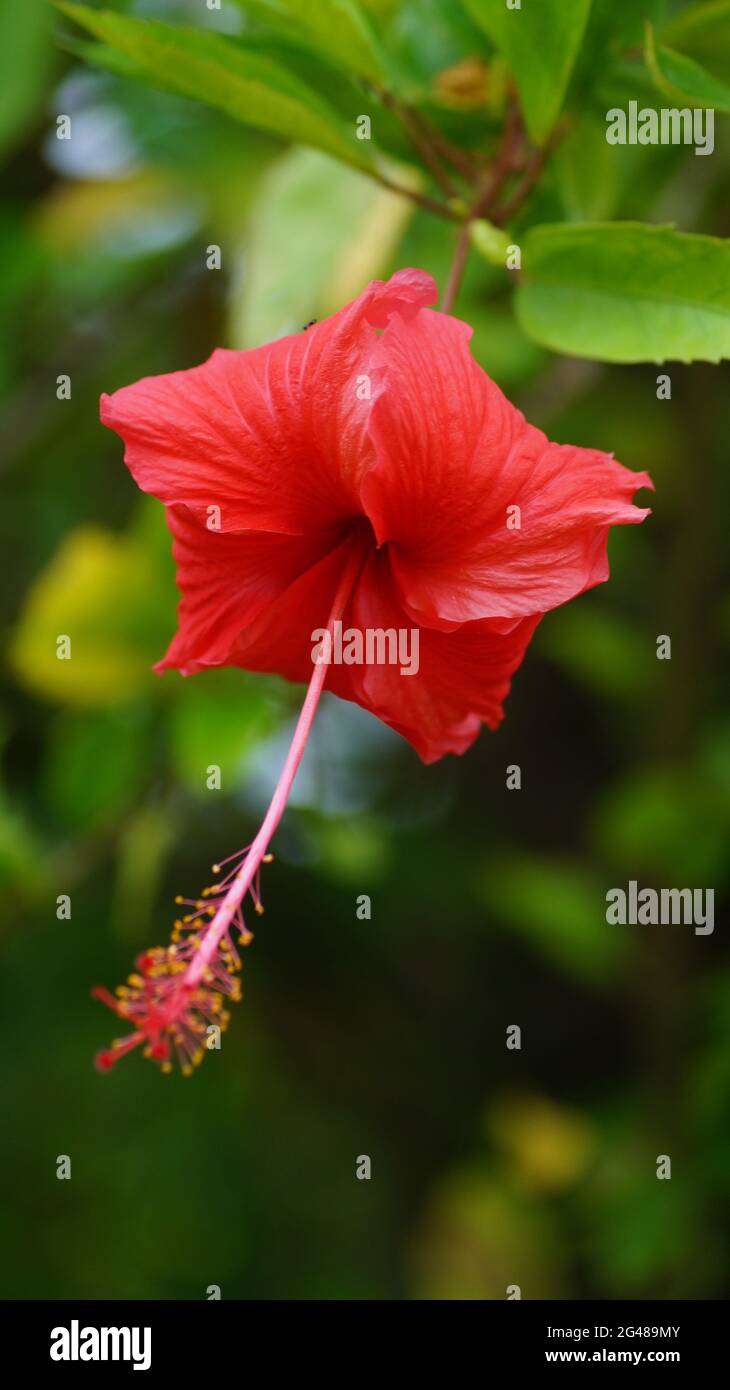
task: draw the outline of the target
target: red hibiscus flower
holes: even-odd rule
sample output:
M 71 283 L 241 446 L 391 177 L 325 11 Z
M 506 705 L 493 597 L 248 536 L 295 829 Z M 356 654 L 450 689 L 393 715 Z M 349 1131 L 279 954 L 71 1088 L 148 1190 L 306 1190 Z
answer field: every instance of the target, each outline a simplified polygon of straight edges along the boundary
M 468 325 L 426 307 L 437 300 L 435 283 L 423 272 L 404 269 L 385 283 L 373 281 L 354 303 L 306 331 L 247 352 L 218 351 L 200 367 L 138 382 L 101 399 L 101 419 L 125 439 L 127 464 L 139 486 L 165 503 L 182 597 L 178 631 L 158 668 L 175 667 L 186 675 L 225 664 L 309 682 L 309 691 L 285 768 L 260 833 L 224 880 L 177 925 L 178 943 L 146 955 L 121 1000 L 102 994 L 121 1016 L 137 1024 L 134 1034 L 101 1059 L 104 1066 L 138 1042 L 166 1065 L 173 1045 L 185 1069 L 200 1056 L 209 1018 L 225 1017 L 221 1002 L 238 961 L 231 935 L 233 926 L 249 940 L 240 905 L 249 891 L 258 905 L 258 871 L 286 800 L 323 686 L 373 713 L 409 739 L 425 762 L 468 749 L 484 723 L 495 729 L 515 670 L 542 615 L 608 577 L 607 540 L 610 525 L 643 520 L 648 511 L 632 506 L 633 493 L 652 482 L 600 451 L 552 443 L 514 408 L 470 355 Z M 352 662 L 313 664 L 315 633 L 347 634 L 380 634 L 381 656 L 388 634 L 418 633 L 418 663 L 407 670 L 400 660 L 364 659 L 356 643 Z
M 342 615 L 343 628 L 420 629 L 419 671 L 406 680 L 395 664 L 331 665 L 327 688 L 365 707 L 405 736 L 427 762 L 469 748 L 483 723 L 496 727 L 513 673 L 541 615 L 608 577 L 606 542 L 610 524 L 639 521 L 648 513 L 630 504 L 636 489 L 651 485 L 647 475 L 632 473 L 601 452 L 551 443 L 516 410 L 470 355 L 467 324 L 425 308 L 437 298 L 434 281 L 421 271 L 407 270 L 369 286 L 353 304 L 306 331 L 248 352 L 218 351 L 202 366 L 136 383 L 102 399 L 101 416 L 126 442 L 126 461 L 139 486 L 166 504 L 182 596 L 179 629 L 158 669 L 174 666 L 187 676 L 211 666 L 236 665 L 306 682 L 312 674 L 312 632 L 325 623 L 347 556 L 360 547 L 364 561 Z

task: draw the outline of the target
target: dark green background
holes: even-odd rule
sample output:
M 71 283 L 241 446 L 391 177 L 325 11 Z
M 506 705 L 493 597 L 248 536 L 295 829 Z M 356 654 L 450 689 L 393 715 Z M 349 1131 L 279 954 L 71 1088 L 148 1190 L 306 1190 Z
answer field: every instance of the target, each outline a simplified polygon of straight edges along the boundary
M 326 698 L 264 885 L 266 910 L 245 959 L 244 994 L 222 1046 L 192 1079 L 165 1078 L 137 1055 L 102 1077 L 90 1061 L 116 1030 L 88 988 L 124 978 L 138 949 L 167 940 L 175 893 L 198 893 L 212 863 L 250 839 L 277 773 L 301 693 L 272 679 L 233 672 L 159 680 L 149 671 L 174 630 L 175 590 L 161 508 L 136 493 L 117 439 L 98 424 L 97 397 L 145 374 L 193 366 L 220 344 L 241 346 L 327 311 L 370 276 L 416 263 L 443 280 L 454 245 L 449 227 L 421 212 L 408 219 L 369 185 L 315 156 L 292 153 L 200 107 L 90 69 L 51 40 L 69 27 L 28 2 L 22 49 L 0 51 L 0 140 L 5 198 L 0 230 L 3 686 L 0 863 L 4 902 L 0 978 L 3 1011 L 2 1292 L 6 1297 L 204 1298 L 211 1283 L 227 1298 L 502 1298 L 511 1283 L 526 1297 L 708 1297 L 728 1291 L 730 971 L 722 921 L 730 814 L 730 719 L 724 699 L 730 620 L 726 589 L 729 407 L 727 366 L 605 367 L 547 355 L 521 337 L 510 315 L 503 275 L 472 259 L 458 311 L 476 325 L 476 354 L 529 417 L 558 440 L 606 449 L 656 481 L 653 517 L 611 536 L 612 581 L 546 618 L 516 679 L 503 727 L 462 757 L 425 769 L 408 746 L 361 711 Z M 712 161 L 680 149 L 616 150 L 590 188 L 588 131 L 573 168 L 553 160 L 537 198 L 543 221 L 573 198 L 719 235 L 729 235 L 727 123 L 720 118 Z M 608 927 L 604 894 L 634 878 L 646 885 L 716 888 L 716 933 L 703 939 L 686 927 Z M 402 32 L 426 75 L 468 54 L 471 32 L 447 28 L 448 5 L 403 5 Z M 197 5 L 116 6 L 204 23 Z M 53 136 L 59 110 L 75 120 L 70 150 Z M 56 634 L 72 635 L 72 662 L 55 660 Z M 224 790 L 205 791 L 205 768 L 220 763 Z M 672 401 L 656 400 L 657 371 L 670 371 Z M 205 270 L 205 247 L 222 246 L 223 271 Z M 72 921 L 56 920 L 57 894 L 72 894 Z M 506 1051 L 505 1028 L 522 1026 L 523 1051 Z M 507 792 L 505 768 L 520 764 L 524 789 Z M 72 401 L 56 400 L 57 374 L 71 374 Z M 672 661 L 656 661 L 657 635 L 672 636 Z M 672 1156 L 672 1181 L 656 1181 L 657 1155 Z M 372 921 L 356 920 L 356 896 L 371 895 Z M 372 1157 L 372 1181 L 355 1180 L 359 1154 Z M 72 1181 L 56 1180 L 58 1154 L 72 1157 Z

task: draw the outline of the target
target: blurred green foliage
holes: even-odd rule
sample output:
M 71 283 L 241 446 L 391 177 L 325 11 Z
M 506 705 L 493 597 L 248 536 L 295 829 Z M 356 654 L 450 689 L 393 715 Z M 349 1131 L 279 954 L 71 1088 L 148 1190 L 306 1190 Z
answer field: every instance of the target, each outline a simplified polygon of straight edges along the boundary
M 0 227 L 3 692 L 0 869 L 6 900 L 0 989 L 11 1039 L 3 1054 L 6 1112 L 3 1294 L 10 1297 L 202 1297 L 213 1282 L 230 1298 L 500 1298 L 516 1282 L 525 1297 L 716 1297 L 728 1292 L 730 972 L 721 905 L 730 823 L 730 721 L 727 704 L 728 368 L 671 363 L 672 399 L 657 399 L 657 369 L 559 357 L 514 314 L 509 277 L 472 253 L 458 305 L 480 361 L 534 421 L 557 439 L 607 449 L 657 484 L 653 518 L 611 539 L 612 582 L 544 620 L 508 702 L 506 723 L 462 758 L 426 769 L 400 740 L 357 709 L 326 700 L 264 883 L 267 909 L 245 961 L 244 996 L 224 1043 L 193 1081 L 166 1080 L 136 1057 L 107 1078 L 90 1067 L 110 1028 L 88 986 L 122 979 L 136 950 L 166 940 L 176 892 L 197 893 L 214 862 L 249 840 L 276 774 L 299 694 L 278 680 L 221 670 L 187 680 L 150 671 L 174 631 L 176 592 L 162 508 L 139 496 L 122 463 L 119 441 L 98 424 L 97 397 L 143 375 L 197 364 L 217 345 L 248 347 L 332 311 L 371 278 L 414 263 L 446 281 L 456 229 L 334 157 L 355 114 L 377 110 L 382 155 L 404 189 L 438 196 L 427 169 L 361 79 L 384 79 L 465 150 L 490 149 L 498 133 L 511 61 L 540 133 L 545 119 L 533 53 L 501 54 L 490 44 L 487 0 L 365 0 L 358 6 L 227 3 L 219 14 L 194 1 L 114 4 L 114 14 L 199 28 L 215 52 L 235 34 L 249 80 L 278 64 L 281 100 L 303 87 L 318 93 L 318 120 L 289 133 L 262 105 L 243 123 L 186 96 L 202 47 L 157 90 L 140 54 L 113 48 L 111 21 L 98 19 L 99 50 L 41 0 L 23 0 L 0 18 L 0 139 L 5 197 Z M 594 0 L 561 92 L 571 127 L 516 221 L 516 236 L 552 222 L 580 241 L 579 221 L 641 219 L 711 236 L 727 254 L 729 149 L 720 117 L 712 160 L 680 148 L 606 146 L 604 112 L 615 100 L 665 101 L 643 61 L 640 8 Z M 680 927 L 608 928 L 604 893 L 629 881 L 716 888 L 716 930 L 707 938 Z M 730 7 L 657 4 L 642 6 L 665 47 L 726 81 Z M 57 1154 L 72 1156 L 72 1182 L 56 1181 Z M 59 112 L 72 115 L 74 139 L 55 139 Z M 208 244 L 222 246 L 223 271 L 205 270 Z M 672 635 L 672 661 L 656 662 L 656 637 Z M 372 1156 L 372 1181 L 354 1179 L 359 1153 Z M 660 1153 L 672 1154 L 672 1182 L 655 1179 Z M 505 1049 L 506 1027 L 522 1026 L 522 1051 Z M 222 766 L 222 791 L 205 789 L 209 763 Z M 507 790 L 505 768 L 521 765 L 522 791 Z M 72 660 L 56 660 L 58 634 L 71 635 Z M 721 260 L 708 292 L 727 302 Z M 372 896 L 372 921 L 355 917 L 359 894 Z M 59 893 L 72 895 L 71 920 L 56 918 Z M 56 397 L 58 375 L 71 376 L 71 400 Z

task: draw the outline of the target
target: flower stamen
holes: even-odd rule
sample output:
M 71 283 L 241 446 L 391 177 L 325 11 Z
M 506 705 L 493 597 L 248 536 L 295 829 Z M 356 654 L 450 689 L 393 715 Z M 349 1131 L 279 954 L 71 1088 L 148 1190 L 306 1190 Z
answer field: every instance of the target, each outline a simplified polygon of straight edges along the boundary
M 236 929 L 240 946 L 246 946 L 254 939 L 244 919 L 243 902 L 250 895 L 257 916 L 264 912 L 260 886 L 260 866 L 273 860 L 267 847 L 282 817 L 310 732 L 327 673 L 327 664 L 315 664 L 287 758 L 261 827 L 252 843 L 212 867 L 215 875 L 227 864 L 233 864 L 225 878 L 206 888 L 196 900 L 177 896 L 175 904 L 192 909 L 174 922 L 170 945 L 151 948 L 136 958 L 137 970 L 114 996 L 101 986 L 91 993 L 134 1027 L 133 1032 L 96 1056 L 96 1066 L 109 1071 L 120 1058 L 142 1044 L 144 1056 L 157 1062 L 165 1073 L 171 1071 L 173 1056 L 186 1076 L 203 1060 L 215 1028 L 225 1029 L 230 1018 L 224 1003 L 239 1001 L 241 959 L 232 938 L 231 927 Z M 349 551 L 329 620 L 330 632 L 341 617 L 364 564 L 367 548 L 361 536 Z

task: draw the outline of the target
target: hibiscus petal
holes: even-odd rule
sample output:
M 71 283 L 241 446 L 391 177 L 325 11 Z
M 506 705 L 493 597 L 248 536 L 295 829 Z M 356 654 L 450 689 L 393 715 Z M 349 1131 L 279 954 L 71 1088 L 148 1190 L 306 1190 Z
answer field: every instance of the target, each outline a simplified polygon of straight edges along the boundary
M 609 525 L 642 520 L 649 513 L 630 504 L 634 492 L 642 486 L 653 487 L 647 473 L 634 474 L 600 451 L 554 444 L 528 423 L 472 358 L 468 345 L 470 329 L 458 320 L 424 309 L 408 322 L 394 316 L 383 333 L 372 361 L 379 387 L 371 415 L 370 430 L 378 461 L 362 480 L 361 497 L 379 541 L 392 541 L 392 563 L 403 603 L 414 619 L 446 630 L 461 622 L 490 617 L 509 622 L 553 608 L 607 577 L 606 542 Z
M 227 659 L 227 664 L 237 665 L 247 670 L 276 673 L 291 681 L 305 683 L 311 679 L 313 668 L 313 651 L 317 643 L 316 631 L 326 628 L 336 592 L 353 546 L 353 536 L 348 534 L 342 542 L 295 579 L 241 631 Z M 345 698 L 353 698 L 347 669 L 333 666 L 327 673 L 326 687 Z
M 101 399 L 101 419 L 125 440 L 125 460 L 140 487 L 166 503 L 182 503 L 205 518 L 212 506 L 219 508 L 221 531 L 253 529 L 293 534 L 322 531 L 359 512 L 359 481 L 374 459 L 366 428 L 371 399 L 362 380 L 379 330 L 396 314 L 405 322 L 423 304 L 435 301 L 437 287 L 423 271 L 402 271 L 386 282 L 372 282 L 351 305 L 306 331 L 247 352 L 216 351 L 206 363 L 189 370 L 144 379 Z
M 333 664 L 328 667 L 325 689 L 361 706 L 406 737 L 427 764 L 449 753 L 463 753 L 477 738 L 483 722 L 495 729 L 503 717 L 502 705 L 540 615 L 518 622 L 507 635 L 496 632 L 488 621 L 469 623 L 452 633 L 420 629 L 417 671 L 414 675 L 401 675 L 401 664 Z M 261 672 L 275 672 L 292 681 L 305 683 L 311 678 L 313 651 L 317 646 L 353 540 L 349 536 L 337 548 L 295 580 L 244 629 L 226 658 L 226 663 Z M 408 629 L 412 626 L 400 603 L 386 550 L 372 552 L 342 618 L 343 649 L 348 647 L 348 633 L 357 630 L 364 640 L 367 632 Z
M 450 633 L 421 627 L 419 631 L 417 672 L 402 674 L 409 664 L 374 664 L 351 668 L 355 700 L 403 735 L 427 764 L 449 753 L 462 753 L 474 742 L 484 722 L 494 730 L 503 719 L 503 702 L 509 692 L 512 675 L 521 662 L 541 614 L 521 620 L 506 634 L 497 633 L 488 621 L 469 622 Z M 409 620 L 400 603 L 386 550 L 371 556 L 354 596 L 348 620 L 359 629 L 409 629 Z M 403 649 L 404 655 L 416 656 L 410 635 Z
M 176 667 L 186 676 L 209 667 L 229 664 L 231 650 L 245 628 L 296 579 L 317 564 L 322 556 L 321 539 L 259 532 L 240 533 L 211 530 L 185 506 L 167 507 L 167 521 L 173 536 L 173 554 L 177 568 L 177 580 L 182 596 L 178 611 L 178 630 L 164 658 L 155 666 L 157 671 Z

